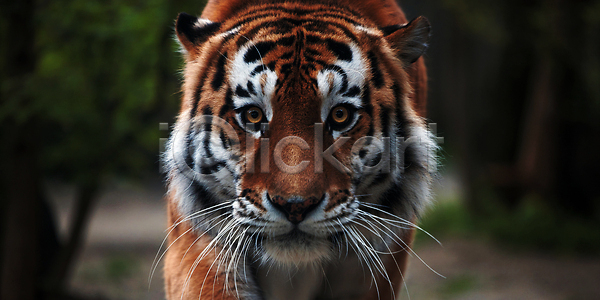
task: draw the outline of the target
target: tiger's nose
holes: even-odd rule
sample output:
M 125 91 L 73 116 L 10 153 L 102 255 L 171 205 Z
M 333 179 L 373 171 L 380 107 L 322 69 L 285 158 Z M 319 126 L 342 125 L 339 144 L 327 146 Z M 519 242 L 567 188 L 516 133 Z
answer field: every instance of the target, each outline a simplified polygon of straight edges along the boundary
M 270 197 L 267 192 L 267 198 L 274 207 L 278 210 L 284 213 L 284 214 L 289 221 L 294 224 L 297 224 L 304 220 L 306 216 L 318 206 L 324 199 L 326 195 L 323 195 L 320 199 L 316 197 L 312 197 L 305 198 L 294 196 L 290 197 L 286 199 L 281 196 L 277 195 Z

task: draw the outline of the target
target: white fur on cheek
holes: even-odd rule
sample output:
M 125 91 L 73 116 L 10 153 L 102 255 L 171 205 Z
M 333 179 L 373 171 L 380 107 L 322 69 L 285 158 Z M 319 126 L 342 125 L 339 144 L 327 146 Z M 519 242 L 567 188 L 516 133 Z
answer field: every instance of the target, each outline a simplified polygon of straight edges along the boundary
M 251 47 L 255 47 L 253 43 L 241 48 L 236 54 L 233 60 L 229 74 L 229 79 L 230 85 L 234 92 L 233 100 L 234 108 L 237 109 L 249 105 L 254 105 L 262 109 L 268 121 L 272 120 L 273 116 L 271 101 L 275 89 L 275 85 L 277 81 L 277 75 L 274 71 L 270 70 L 265 66 L 260 72 L 252 73 L 256 68 L 262 65 L 262 59 L 247 63 L 243 60 L 245 55 Z M 249 81 L 254 88 L 255 94 L 250 93 L 250 97 L 242 97 L 235 92 L 238 87 L 246 89 Z
M 342 75 L 334 70 L 328 69 L 321 70 L 317 76 L 317 81 L 319 90 L 324 101 L 321 110 L 321 121 L 325 122 L 330 111 L 335 106 L 343 103 L 347 103 L 359 108 L 362 106 L 361 96 L 362 92 L 354 96 L 345 96 L 341 89 L 345 82 L 348 89 L 356 86 L 362 89 L 365 82 L 366 64 L 363 58 L 360 50 L 355 44 L 349 44 L 352 54 L 352 61 L 338 60 L 332 65 L 339 67 L 347 77 L 345 81 Z M 333 78 L 333 82 L 330 82 L 330 78 Z

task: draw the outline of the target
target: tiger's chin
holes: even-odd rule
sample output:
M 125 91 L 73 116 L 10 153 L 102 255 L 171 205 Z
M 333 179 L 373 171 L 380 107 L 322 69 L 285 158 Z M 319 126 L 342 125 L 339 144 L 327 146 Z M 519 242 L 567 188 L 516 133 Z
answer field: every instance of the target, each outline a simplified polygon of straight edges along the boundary
M 298 230 L 294 230 L 289 233 L 273 237 L 264 238 L 262 245 L 263 251 L 263 261 L 276 264 L 284 267 L 289 266 L 301 267 L 315 265 L 328 261 L 333 256 L 333 244 L 328 238 L 318 237 Z

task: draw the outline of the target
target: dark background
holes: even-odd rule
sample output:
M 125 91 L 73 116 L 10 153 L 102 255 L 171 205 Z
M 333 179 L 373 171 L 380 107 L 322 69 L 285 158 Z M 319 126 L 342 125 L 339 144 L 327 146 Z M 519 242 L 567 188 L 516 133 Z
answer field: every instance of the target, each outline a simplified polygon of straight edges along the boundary
M 147 198 L 159 203 L 162 192 L 158 162 L 159 143 L 169 132 L 160 129 L 159 122 L 172 124 L 178 109 L 181 60 L 173 32 L 173 21 L 179 11 L 200 14 L 203 1 L 132 0 L 86 1 L 21 1 L 3 1 L 0 7 L 0 213 L 0 299 L 76 298 L 107 298 L 111 292 L 96 292 L 93 297 L 76 287 L 85 286 L 78 268 L 90 255 L 79 256 L 87 244 L 88 225 L 103 202 L 118 206 L 130 199 Z M 525 1 L 455 0 L 405 1 L 401 3 L 409 19 L 422 15 L 428 17 L 433 28 L 430 48 L 426 55 L 430 84 L 428 121 L 438 124 L 438 136 L 444 137 L 438 204 L 421 224 L 437 237 L 487 243 L 508 248 L 508 253 L 532 253 L 541 256 L 597 259 L 600 252 L 600 157 L 600 1 Z M 131 256 L 112 258 L 102 270 L 118 280 L 103 283 L 123 287 L 119 282 L 130 268 Z M 136 197 L 118 192 L 124 184 L 139 192 Z M 154 254 L 160 245 L 160 237 L 150 247 Z M 138 196 L 149 190 L 156 192 L 150 196 Z M 459 277 L 454 285 L 466 285 Z M 135 214 L 124 217 L 136 222 Z

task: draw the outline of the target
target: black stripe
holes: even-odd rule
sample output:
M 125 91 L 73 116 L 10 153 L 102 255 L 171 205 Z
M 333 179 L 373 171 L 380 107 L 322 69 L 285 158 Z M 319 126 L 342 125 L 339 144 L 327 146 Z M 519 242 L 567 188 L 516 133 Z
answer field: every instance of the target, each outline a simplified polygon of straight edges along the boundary
M 227 60 L 227 53 L 225 53 L 220 56 L 218 61 L 216 67 L 215 73 L 212 81 L 211 84 L 214 91 L 218 91 L 222 85 L 224 81 L 225 73 L 225 64 Z
M 225 149 L 229 149 L 230 146 L 229 139 L 228 140 L 223 129 L 221 129 L 219 135 L 219 137 Z
M 274 23 L 269 22 L 269 25 L 275 25 L 269 27 L 270 31 L 268 32 L 275 34 L 285 34 L 290 32 L 297 26 L 292 23 L 288 22 L 272 22 Z M 261 27 L 263 26 L 258 26 Z
M 256 91 L 255 90 L 254 86 L 251 81 L 248 81 L 247 84 L 247 89 L 249 93 L 253 95 L 257 95 Z
M 331 39 L 327 39 L 326 42 L 329 49 L 330 50 L 338 57 L 338 59 L 346 61 L 352 61 L 352 52 L 349 46 L 344 43 L 342 43 L 335 41 Z
M 384 83 L 384 79 L 378 64 L 378 60 L 374 52 L 370 51 L 368 53 L 368 58 L 370 62 L 372 77 L 372 83 L 373 81 L 375 87 L 377 88 L 381 88 L 382 87 Z
M 250 73 L 250 76 L 254 76 L 259 73 L 264 71 L 267 70 L 267 66 L 266 66 L 263 64 L 258 66 Z
M 352 86 L 347 92 L 343 94 L 343 96 L 348 97 L 355 97 L 359 95 L 361 91 L 359 87 L 357 86 Z
M 359 157 L 362 159 L 364 159 L 367 153 L 367 150 L 365 149 L 361 149 L 359 152 Z
M 389 117 L 390 110 L 387 108 L 382 106 L 381 109 L 380 114 L 382 130 L 382 133 L 384 137 L 389 137 L 390 115 Z
M 368 115 L 372 117 L 373 111 L 373 107 L 371 101 L 371 96 L 370 89 L 368 84 L 366 84 L 364 88 L 364 92 L 362 96 L 362 104 L 363 108 Z
M 199 103 L 201 99 L 202 88 L 204 83 L 204 76 L 202 76 L 195 89 L 194 96 L 193 94 L 192 101 L 192 107 L 190 119 L 194 117 L 197 113 Z
M 259 7 L 249 12 L 249 13 L 259 11 L 264 11 L 267 9 L 271 9 L 296 15 L 301 16 L 309 14 L 324 12 L 321 7 L 312 9 L 306 8 L 288 8 L 280 4 L 275 3 L 271 5 L 267 8 Z M 349 8 L 345 7 L 344 8 L 332 6 L 333 7 L 327 7 L 327 13 L 337 12 L 344 15 L 349 12 L 357 16 L 360 15 Z
M 342 76 L 342 86 L 338 92 L 338 94 L 341 94 L 345 92 L 348 88 L 348 78 L 346 72 L 340 67 L 336 65 L 328 65 L 324 67 L 323 70 L 331 70 L 336 72 Z
M 218 172 L 225 167 L 226 167 L 226 163 L 224 161 L 220 161 L 210 166 L 201 166 L 200 169 L 200 173 L 203 174 L 207 175 L 216 173 L 217 172 Z
M 315 44 L 319 45 L 323 43 L 324 42 L 322 38 L 319 36 L 312 34 L 307 34 L 306 36 L 306 40 L 307 44 Z
M 237 34 L 238 38 L 239 37 L 237 41 L 236 42 L 237 48 L 241 48 L 242 46 L 248 42 L 250 42 L 249 37 L 253 37 L 258 31 L 264 28 L 265 27 L 259 26 L 255 26 L 255 27 L 251 29 L 243 34 Z M 240 25 L 236 25 L 238 26 L 233 26 L 230 28 L 235 28 Z
M 291 72 L 292 68 L 292 63 L 287 63 L 282 65 L 281 66 L 279 72 L 286 77 Z
M 306 55 L 310 55 L 318 57 L 322 55 L 321 54 L 319 51 L 312 49 L 308 47 L 306 47 L 305 50 L 304 49 Z
M 281 27 L 282 22 L 288 22 L 296 26 L 299 26 L 307 22 L 319 24 L 324 28 L 328 25 L 338 28 L 340 30 L 354 42 L 358 42 L 358 39 L 353 32 L 348 29 L 346 24 L 341 24 L 325 20 L 305 19 L 307 20 L 298 20 L 287 18 L 272 20 L 265 20 L 264 22 L 254 25 L 254 27 L 238 39 L 236 43 L 240 47 L 248 42 L 248 38 L 252 38 L 259 30 L 273 28 L 277 29 Z M 265 13 L 256 15 L 243 19 L 231 26 L 229 30 L 248 23 L 252 21 L 260 20 L 261 18 L 270 17 L 277 18 L 277 13 L 267 12 Z M 351 19 L 347 18 L 342 15 L 334 15 L 329 13 L 327 14 L 321 14 L 316 16 L 325 17 L 329 17 L 350 23 L 354 25 L 361 25 L 361 24 Z
M 233 93 L 231 89 L 228 89 L 225 96 L 225 104 L 231 108 L 233 108 L 233 104 L 232 93 Z
M 366 136 L 370 136 L 370 137 L 374 136 L 374 125 L 372 121 L 371 122 L 369 128 L 369 129 Z M 368 143 L 366 144 L 365 145 L 365 146 L 369 144 Z M 370 141 L 369 139 L 368 141 Z
M 219 112 L 219 117 L 223 118 L 224 115 L 233 108 L 232 90 L 231 89 L 227 89 L 227 91 L 225 95 L 225 100 L 224 98 L 225 103 L 221 108 Z
M 197 200 L 199 201 L 203 204 L 207 206 L 215 204 L 214 197 L 212 193 L 202 184 L 199 182 L 194 180 L 190 186 L 190 190 L 195 199 L 193 200 Z
M 219 117 L 221 117 L 221 118 L 229 111 L 231 107 L 227 104 L 224 104 L 221 108 L 219 112 Z
M 206 106 L 203 110 L 203 115 L 212 116 L 212 110 L 210 106 Z M 213 122 L 209 121 L 205 123 L 205 131 L 211 131 L 211 123 Z
M 295 39 L 296 39 L 295 45 L 296 53 L 302 53 L 302 49 L 303 49 L 306 42 L 306 37 L 304 31 L 296 31 L 296 35 Z M 296 56 L 294 60 L 294 65 L 298 68 L 299 68 L 301 64 L 301 60 L 299 56 Z
M 211 134 L 210 133 L 212 130 L 212 121 L 209 119 L 207 119 L 205 125 L 204 124 L 205 137 L 203 141 L 203 145 L 206 155 L 206 157 L 211 157 L 214 155 L 213 154 L 210 148 L 210 138 Z M 203 115 L 206 116 L 212 116 L 212 110 L 210 106 L 206 106 L 203 110 Z
M 249 11 L 244 15 L 247 16 L 240 20 L 230 27 L 230 29 L 235 28 L 248 23 L 255 20 L 266 17 L 277 17 L 282 12 L 288 13 L 300 16 L 303 16 L 308 14 L 317 13 L 321 12 L 321 9 L 287 9 L 283 7 L 277 7 L 263 8 L 261 7 L 254 10 Z M 352 13 L 354 16 L 360 18 L 359 14 L 349 9 L 345 10 L 336 9 L 335 7 L 328 7 L 328 12 L 321 14 L 315 14 L 319 16 L 337 18 L 348 22 L 354 25 L 361 25 L 358 22 L 347 17 L 348 12 Z M 334 15 L 335 11 L 339 13 L 339 15 Z M 256 26 L 257 28 L 264 26 Z M 252 14 L 258 12 L 257 14 L 253 15 Z
M 314 25 L 320 24 L 322 28 L 326 28 L 328 26 L 334 27 L 341 31 L 354 42 L 358 42 L 358 38 L 356 37 L 352 31 L 348 30 L 347 25 L 345 24 L 341 24 L 333 22 L 321 20 L 310 20 L 310 22 L 316 24 Z M 320 30 L 319 33 L 321 33 Z
M 288 51 L 290 52 L 287 52 L 281 55 L 279 58 L 283 60 L 288 59 L 289 59 L 293 56 L 294 52 L 292 51 Z
M 250 98 L 250 95 L 248 91 L 244 89 L 241 85 L 238 85 L 235 92 L 239 97 Z
M 185 163 L 188 168 L 189 166 L 189 169 L 193 170 L 195 166 L 195 164 L 191 154 L 193 150 L 194 149 L 190 149 L 189 145 L 189 137 L 188 140 L 187 145 L 188 145 L 185 158 Z
M 196 108 L 195 107 L 190 111 L 188 133 L 186 137 L 185 144 L 185 163 L 189 168 L 193 170 L 194 168 L 194 161 L 191 155 L 191 154 L 194 150 L 194 146 L 192 144 L 191 146 L 191 141 L 193 133 L 193 124 L 192 120 L 194 116 L 194 112 Z M 196 106 L 198 101 L 194 101 L 194 106 Z
M 235 37 L 239 36 L 236 34 L 229 34 L 225 36 L 224 36 L 222 40 L 222 45 L 224 45 L 228 42 Z
M 315 58 L 311 56 L 305 55 L 304 60 L 305 58 L 305 61 L 310 63 L 313 64 L 319 65 L 323 67 L 328 65 L 328 63 L 322 60 L 316 59 Z
M 245 53 L 244 57 L 244 61 L 247 63 L 253 62 L 262 58 L 276 46 L 276 43 L 272 41 L 266 41 L 262 42 L 259 42 L 254 45 L 249 47 L 248 51 Z
M 392 86 L 393 93 L 394 93 L 396 109 L 395 111 L 396 115 L 395 118 L 396 122 L 395 127 L 396 125 L 396 135 L 399 137 L 406 137 L 406 132 L 404 129 L 405 122 L 403 118 L 404 118 L 404 115 L 402 109 L 402 100 L 401 102 L 402 97 L 400 87 L 396 82 Z
M 294 44 L 295 40 L 295 36 L 287 36 L 289 37 L 284 37 L 280 39 L 275 41 L 275 43 L 281 46 L 288 47 L 292 46 Z
M 316 71 L 316 67 L 312 64 L 305 64 L 302 66 L 302 70 L 306 73 L 310 73 L 310 71 Z

